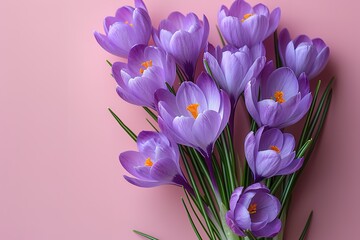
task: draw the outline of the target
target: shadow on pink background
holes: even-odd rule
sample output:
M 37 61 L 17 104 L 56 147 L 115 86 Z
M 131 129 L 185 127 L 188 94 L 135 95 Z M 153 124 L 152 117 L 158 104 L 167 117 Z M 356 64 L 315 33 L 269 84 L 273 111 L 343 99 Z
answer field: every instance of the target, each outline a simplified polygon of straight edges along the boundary
M 183 190 L 172 187 L 162 187 L 151 189 L 140 189 L 129 184 L 121 177 L 125 173 L 118 161 L 118 153 L 130 149 L 135 149 L 135 145 L 112 118 L 106 108 L 111 107 L 136 132 L 149 128 L 143 110 L 120 100 L 115 91 L 115 83 L 110 76 L 110 69 L 104 59 L 117 60 L 98 46 L 92 34 L 94 30 L 102 31 L 102 21 L 105 16 L 112 15 L 119 6 L 133 3 L 129 1 L 101 1 L 97 0 L 57 1 L 50 0 L 18 1 L 4 0 L 0 8 L 0 104 L 1 108 L 0 129 L 0 239 L 4 240 L 123 239 L 142 239 L 132 233 L 131 229 L 138 229 L 165 240 L 195 239 L 180 200 Z M 322 37 L 331 48 L 331 60 L 322 77 L 327 80 L 334 73 L 337 77 L 329 117 L 320 143 L 297 188 L 289 218 L 287 239 L 297 239 L 309 213 L 313 208 L 314 216 L 308 239 L 354 239 L 359 228 L 360 196 L 357 176 L 360 163 L 358 155 L 359 143 L 359 91 L 360 86 L 359 49 L 358 4 L 353 1 L 347 2 L 318 0 L 288 1 L 284 0 L 278 1 L 264 0 L 271 9 L 278 6 L 282 9 L 281 28 L 287 26 L 293 36 L 304 32 L 312 37 Z M 155 26 L 172 11 L 177 10 L 186 13 L 190 11 L 208 16 L 211 26 L 210 42 L 219 43 L 215 28 L 217 11 L 221 4 L 230 5 L 231 1 L 147 0 L 147 5 Z

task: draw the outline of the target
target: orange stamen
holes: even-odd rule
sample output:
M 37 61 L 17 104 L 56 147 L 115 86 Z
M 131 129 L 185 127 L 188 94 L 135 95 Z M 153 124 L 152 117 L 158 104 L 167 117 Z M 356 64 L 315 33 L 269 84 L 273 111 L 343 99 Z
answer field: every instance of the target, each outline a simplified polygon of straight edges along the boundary
M 150 158 L 147 158 L 145 161 L 144 165 L 148 167 L 154 166 L 153 165 L 153 163 Z
M 143 63 L 141 65 L 146 69 L 140 68 L 139 72 L 140 72 L 142 75 L 144 71 L 148 68 L 152 66 L 152 60 L 148 60 L 150 61 L 141 62 Z
M 255 203 L 252 204 L 251 203 L 248 209 L 248 212 L 251 214 L 255 214 L 257 211 L 257 204 Z
M 187 110 L 191 113 L 195 120 L 198 116 L 198 110 L 199 104 L 195 103 L 193 104 L 191 104 L 187 106 Z
M 244 14 L 242 20 L 241 18 L 241 22 L 243 22 L 249 18 L 250 17 L 254 15 L 255 14 L 248 13 L 246 14 Z
M 280 103 L 284 103 L 285 101 L 284 97 L 284 93 L 281 91 L 276 91 L 274 94 L 274 98 L 276 102 Z
M 277 146 L 273 145 L 274 146 L 270 146 L 270 150 L 273 150 L 277 152 L 278 153 L 280 153 L 280 150 Z
M 128 22 L 130 21 L 125 21 L 124 23 L 132 27 L 133 27 L 133 24 L 131 23 Z

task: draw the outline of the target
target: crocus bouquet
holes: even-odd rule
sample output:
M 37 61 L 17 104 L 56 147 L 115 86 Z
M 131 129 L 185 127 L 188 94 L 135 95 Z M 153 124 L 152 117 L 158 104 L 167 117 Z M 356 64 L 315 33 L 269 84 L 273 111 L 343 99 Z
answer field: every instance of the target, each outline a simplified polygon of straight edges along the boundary
M 252 6 L 243 0 L 235 0 L 230 8 L 222 6 L 218 13 L 218 31 L 223 46 L 214 46 L 208 43 L 209 23 L 204 15 L 201 21 L 193 12 L 186 15 L 178 12 L 172 13 L 154 29 L 146 7 L 142 0 L 135 0 L 135 7 L 127 6 L 119 8 L 114 16 L 106 17 L 104 21 L 104 35 L 95 31 L 95 38 L 106 51 L 119 57 L 126 58 L 127 62 L 108 63 L 112 68 L 112 75 L 117 83 L 117 93 L 125 101 L 143 107 L 153 120 L 148 120 L 155 131 L 142 131 L 137 135 L 127 127 L 113 111 L 109 110 L 121 126 L 137 144 L 139 150 L 120 153 L 120 164 L 133 176 L 124 176 L 127 181 L 139 187 L 152 187 L 168 184 L 183 187 L 185 194 L 182 201 L 190 222 L 198 239 L 282 239 L 292 192 L 300 174 L 307 163 L 315 147 L 328 112 L 332 94 L 331 83 L 319 94 L 321 85 L 319 80 L 314 90 L 310 90 L 310 82 L 325 68 L 329 55 L 329 48 L 320 38 L 311 39 L 304 34 L 292 39 L 287 29 L 282 29 L 278 36 L 277 31 L 280 18 L 280 8 L 271 11 L 263 3 Z M 249 117 L 249 121 L 237 123 L 249 132 L 241 144 L 234 144 L 234 137 L 240 132 L 235 127 L 235 112 L 239 104 L 244 104 L 247 110 L 244 114 Z M 301 135 L 296 138 L 288 131 L 288 127 L 299 122 L 305 116 Z M 274 48 L 266 49 L 263 41 L 273 36 Z M 311 214 L 299 239 L 304 239 L 311 219 Z M 203 72 L 196 74 L 201 64 L 197 64 L 199 58 L 203 59 Z M 149 239 L 157 239 L 140 231 L 135 232 Z

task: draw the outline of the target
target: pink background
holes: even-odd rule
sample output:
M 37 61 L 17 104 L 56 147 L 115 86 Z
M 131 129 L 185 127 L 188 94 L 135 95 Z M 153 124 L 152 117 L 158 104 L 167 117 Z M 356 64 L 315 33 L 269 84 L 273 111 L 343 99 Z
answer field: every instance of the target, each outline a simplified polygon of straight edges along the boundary
M 18 1 L 2 0 L 0 10 L 0 83 L 0 104 L 1 108 L 0 131 L 0 239 L 4 240 L 123 239 L 142 239 L 132 233 L 130 229 L 138 229 L 152 234 L 163 240 L 195 239 L 180 201 L 182 190 L 171 187 L 161 187 L 153 189 L 140 189 L 126 183 L 121 176 L 125 173 L 118 161 L 118 153 L 130 149 L 135 149 L 135 145 L 123 132 L 107 111 L 107 107 L 112 107 L 127 124 L 137 132 L 149 128 L 144 118 L 146 114 L 141 109 L 126 103 L 119 99 L 115 92 L 115 83 L 110 76 L 105 59 L 117 60 L 98 46 L 92 35 L 93 30 L 102 30 L 102 21 L 105 16 L 112 15 L 118 7 L 133 2 L 94 0 L 60 1 L 48 0 Z M 360 196 L 357 176 L 360 163 L 357 153 L 359 146 L 359 100 L 360 77 L 358 40 L 360 36 L 357 15 L 359 5 L 354 1 L 330 1 L 325 0 L 279 1 L 263 0 L 272 9 L 279 5 L 282 9 L 281 27 L 287 26 L 293 35 L 305 33 L 313 37 L 321 36 L 331 48 L 331 60 L 323 76 L 326 80 L 333 74 L 337 75 L 333 100 L 325 130 L 313 160 L 302 177 L 296 191 L 296 202 L 290 212 L 288 239 L 297 239 L 310 210 L 314 209 L 314 216 L 308 239 L 353 239 L 359 228 Z M 177 10 L 185 13 L 191 11 L 208 16 L 212 27 L 209 41 L 218 43 L 215 27 L 216 13 L 221 4 L 231 5 L 232 0 L 182 0 L 147 0 L 147 5 L 155 26 L 172 11 Z

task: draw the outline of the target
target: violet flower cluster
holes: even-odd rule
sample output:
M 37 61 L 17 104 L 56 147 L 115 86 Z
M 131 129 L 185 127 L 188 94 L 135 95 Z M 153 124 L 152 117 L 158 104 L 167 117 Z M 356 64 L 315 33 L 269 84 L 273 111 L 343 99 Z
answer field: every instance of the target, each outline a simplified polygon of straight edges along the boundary
M 230 8 L 222 6 L 218 13 L 218 28 L 226 43 L 223 47 L 214 46 L 207 41 L 210 29 L 208 19 L 204 15 L 201 21 L 195 13 L 184 14 L 177 12 L 171 13 L 167 19 L 161 21 L 157 29 L 153 27 L 148 11 L 142 0 L 135 0 L 135 7 L 125 6 L 118 9 L 114 17 L 106 17 L 104 21 L 104 35 L 95 31 L 94 36 L 101 47 L 110 53 L 128 60 L 123 62 L 112 63 L 112 74 L 117 84 L 116 91 L 121 98 L 129 103 L 151 109 L 160 128 L 159 132 L 142 131 L 137 137 L 138 151 L 129 151 L 121 153 L 119 158 L 122 165 L 132 176 L 124 176 L 128 182 L 141 187 L 153 187 L 166 184 L 182 186 L 196 199 L 196 183 L 190 183 L 188 175 L 193 173 L 187 168 L 187 174 L 183 173 L 182 161 L 190 160 L 195 167 L 206 166 L 218 206 L 228 206 L 228 211 L 219 217 L 223 219 L 218 225 L 226 222 L 227 226 L 221 225 L 219 232 L 221 239 L 231 239 L 232 233 L 245 238 L 250 231 L 253 237 L 274 237 L 280 232 L 282 226 L 279 216 L 281 205 L 277 197 L 270 193 L 265 181 L 275 176 L 284 176 L 294 173 L 302 167 L 304 161 L 303 157 L 297 157 L 295 137 L 283 129 L 300 121 L 309 110 L 313 98 L 310 89 L 310 80 L 317 76 L 325 67 L 329 56 L 329 47 L 320 39 L 311 39 L 303 34 L 292 40 L 287 29 L 280 31 L 278 45 L 280 61 L 275 68 L 273 62 L 267 55 L 263 41 L 274 34 L 279 25 L 281 12 L 279 7 L 271 11 L 263 4 L 252 6 L 243 0 L 235 0 Z M 248 134 L 244 141 L 245 157 L 253 178 L 251 182 L 242 187 L 237 183 L 231 196 L 220 198 L 221 182 L 216 177 L 216 163 L 222 165 L 223 158 L 216 160 L 218 154 L 229 149 L 222 146 L 214 146 L 223 143 L 232 145 L 231 139 L 237 134 L 234 130 L 235 112 L 239 101 L 244 101 L 247 111 L 256 125 Z M 203 59 L 205 71 L 196 76 L 197 63 L 199 59 Z M 155 45 L 148 45 L 151 37 Z M 178 79 L 181 83 L 178 88 L 175 84 Z M 238 151 L 239 146 L 234 146 L 234 153 Z M 207 164 L 200 166 L 201 160 Z M 221 136 L 230 139 L 225 141 Z M 229 167 L 239 166 L 234 164 Z M 180 159 L 180 151 L 183 155 Z M 210 205 L 205 208 L 211 209 Z

